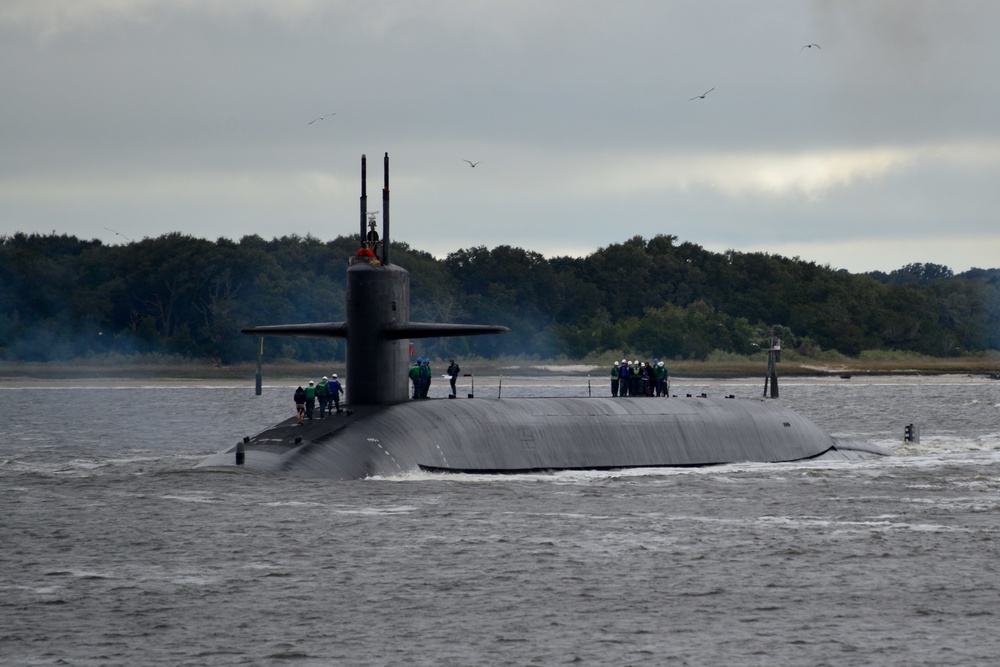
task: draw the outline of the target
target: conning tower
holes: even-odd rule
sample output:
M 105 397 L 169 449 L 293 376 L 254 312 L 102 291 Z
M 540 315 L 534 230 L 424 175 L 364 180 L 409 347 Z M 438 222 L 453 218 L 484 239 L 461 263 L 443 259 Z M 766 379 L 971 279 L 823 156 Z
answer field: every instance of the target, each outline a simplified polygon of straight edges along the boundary
M 382 194 L 382 238 L 377 235 L 373 216 L 370 222 L 367 209 L 366 156 L 362 155 L 362 184 L 360 210 L 359 251 L 350 260 L 346 284 L 346 321 L 340 322 L 263 326 L 242 329 L 242 333 L 261 336 L 282 336 L 336 338 L 346 338 L 346 382 L 347 402 L 353 405 L 375 405 L 402 402 L 408 399 L 409 340 L 416 338 L 494 334 L 510 331 L 507 327 L 495 325 L 473 325 L 409 322 L 409 272 L 390 262 L 389 159 L 387 152 L 384 157 L 384 184 Z

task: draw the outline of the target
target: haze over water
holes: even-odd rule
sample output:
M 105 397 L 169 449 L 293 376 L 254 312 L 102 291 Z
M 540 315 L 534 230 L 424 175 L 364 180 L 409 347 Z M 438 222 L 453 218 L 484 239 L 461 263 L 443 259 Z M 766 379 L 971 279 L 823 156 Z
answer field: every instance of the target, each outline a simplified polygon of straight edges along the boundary
M 845 380 L 782 380 L 780 401 L 834 434 L 863 438 L 893 448 L 897 457 L 856 463 L 735 464 L 708 468 L 490 476 L 412 474 L 400 478 L 337 482 L 191 470 L 199 460 L 291 414 L 291 386 L 266 386 L 261 398 L 246 386 L 162 383 L 82 386 L 0 382 L 0 562 L 0 662 L 13 665 L 64 664 L 528 665 L 577 664 L 912 665 L 993 664 L 1000 655 L 997 632 L 1000 492 L 1000 382 L 974 378 L 860 379 Z M 586 378 L 523 381 L 504 377 L 502 395 L 587 395 Z M 742 382 L 674 381 L 674 393 L 760 397 L 763 379 Z M 496 397 L 496 379 L 475 379 L 478 398 Z M 902 446 L 903 426 L 918 423 L 922 443 Z M 591 381 L 594 395 L 608 394 L 603 378 Z M 446 382 L 435 380 L 431 394 L 444 395 Z

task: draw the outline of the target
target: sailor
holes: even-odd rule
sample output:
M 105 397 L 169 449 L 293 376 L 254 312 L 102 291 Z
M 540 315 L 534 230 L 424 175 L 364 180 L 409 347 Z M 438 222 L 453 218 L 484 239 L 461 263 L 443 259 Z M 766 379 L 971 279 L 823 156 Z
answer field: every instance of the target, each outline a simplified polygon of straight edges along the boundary
M 315 407 L 316 389 L 314 381 L 310 380 L 305 390 L 305 401 L 306 419 L 313 420 L 313 412 Z
M 297 420 L 297 424 L 301 425 L 303 419 L 305 414 L 305 405 L 306 399 L 304 390 L 300 385 L 294 393 L 293 399 L 296 406 Z
M 338 415 L 341 411 L 340 404 L 340 397 L 344 392 L 343 388 L 338 380 L 338 376 L 335 372 L 328 384 L 329 399 L 335 408 Z M 332 407 L 330 413 L 333 414 Z
M 409 369 L 409 376 L 413 385 L 413 394 L 412 398 L 415 399 L 419 398 L 421 383 L 421 365 L 422 359 L 418 358 L 413 366 Z
M 328 376 L 323 376 L 322 380 L 316 385 L 316 395 L 319 405 L 321 418 L 324 418 L 326 413 L 330 408 L 330 399 L 328 391 Z
M 651 369 L 654 394 L 658 398 L 661 394 L 663 383 L 663 367 L 657 358 L 654 358 Z
M 669 375 L 668 370 L 665 366 L 663 361 L 659 361 L 658 365 L 662 370 L 662 378 L 661 382 L 662 386 L 662 397 L 669 397 Z
M 373 219 L 369 219 L 369 230 L 367 233 L 365 247 L 372 251 L 372 256 L 377 258 L 381 255 L 379 251 L 381 247 L 380 242 L 379 235 L 375 228 L 377 222 Z
M 627 360 L 623 359 L 619 368 L 620 378 L 620 396 L 625 397 L 629 395 L 630 369 Z
M 620 363 L 616 359 L 611 370 L 611 389 L 613 398 L 618 396 L 620 380 Z
M 460 366 L 456 363 L 454 359 L 450 359 L 450 364 L 447 370 L 447 374 L 450 378 L 451 394 L 453 396 L 457 396 L 456 384 L 457 378 L 460 372 Z
M 424 358 L 421 368 L 421 398 L 428 399 L 428 393 L 431 382 L 432 372 L 429 363 L 429 359 Z

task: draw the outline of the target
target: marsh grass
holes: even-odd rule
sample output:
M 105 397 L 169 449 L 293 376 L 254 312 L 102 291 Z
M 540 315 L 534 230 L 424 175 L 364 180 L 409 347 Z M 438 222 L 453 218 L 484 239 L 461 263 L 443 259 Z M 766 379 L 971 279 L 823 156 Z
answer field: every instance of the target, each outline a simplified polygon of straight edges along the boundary
M 0 378 L 71 379 L 95 378 L 203 380 L 255 380 L 256 363 L 220 365 L 207 361 L 195 361 L 159 355 L 127 356 L 92 357 L 63 362 L 0 362 Z M 778 364 L 778 376 L 887 375 L 981 374 L 1000 378 L 1000 351 L 977 356 L 938 358 L 898 351 L 867 351 L 854 358 L 835 353 L 805 358 L 787 350 Z M 562 357 L 547 360 L 532 357 L 464 358 L 458 360 L 463 372 L 481 376 L 511 375 L 534 376 L 576 375 L 602 377 L 608 374 L 615 358 L 608 354 L 600 357 L 575 360 Z M 766 358 L 762 353 L 751 357 L 715 352 L 704 361 L 666 360 L 671 377 L 705 377 L 710 378 L 763 377 L 766 371 Z M 346 371 L 343 362 L 313 363 L 279 360 L 264 363 L 262 374 L 269 381 L 284 379 L 300 381 Z M 449 363 L 446 358 L 431 361 L 433 373 L 441 375 Z

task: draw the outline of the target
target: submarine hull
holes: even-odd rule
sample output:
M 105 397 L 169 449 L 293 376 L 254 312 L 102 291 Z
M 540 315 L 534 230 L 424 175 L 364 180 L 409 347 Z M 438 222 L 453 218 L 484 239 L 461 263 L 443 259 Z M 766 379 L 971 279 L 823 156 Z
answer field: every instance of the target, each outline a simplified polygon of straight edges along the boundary
M 613 398 L 530 398 L 408 401 L 410 341 L 423 338 L 499 334 L 509 330 L 503 325 L 409 322 L 409 273 L 390 262 L 389 211 L 389 153 L 384 156 L 383 237 L 379 241 L 373 219 L 367 234 L 366 157 L 362 156 L 359 250 L 348 262 L 345 321 L 257 326 L 241 329 L 248 335 L 346 338 L 346 390 L 351 409 L 328 418 L 311 420 L 300 426 L 293 417 L 201 462 L 201 468 L 238 466 L 273 473 L 333 479 L 359 479 L 374 476 L 394 476 L 421 470 L 479 473 L 503 473 L 579 469 L 612 469 L 665 466 L 697 466 L 741 462 L 777 462 L 819 458 L 854 459 L 889 453 L 861 443 L 845 443 L 830 436 L 809 421 L 770 401 L 745 399 L 674 398 L 665 400 L 635 397 Z
M 864 443 L 849 443 L 830 436 L 809 420 L 769 401 L 749 399 L 676 398 L 667 400 L 617 398 L 477 399 L 465 400 L 424 400 L 380 406 L 360 406 L 351 411 L 298 425 L 294 417 L 242 442 L 245 468 L 276 474 L 344 480 L 381 476 L 397 476 L 422 470 L 464 473 L 519 473 L 537 471 L 703 466 L 739 462 L 784 462 L 818 458 L 852 460 L 890 454 L 886 450 Z M 236 445 L 202 462 L 199 467 L 236 466 Z

